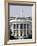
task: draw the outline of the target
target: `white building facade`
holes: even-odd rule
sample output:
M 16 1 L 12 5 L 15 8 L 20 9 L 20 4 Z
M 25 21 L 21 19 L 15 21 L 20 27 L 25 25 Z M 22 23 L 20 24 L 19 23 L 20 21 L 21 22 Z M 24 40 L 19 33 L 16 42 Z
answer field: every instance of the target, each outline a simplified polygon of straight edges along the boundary
M 22 39 L 30 36 L 27 35 L 32 35 L 32 21 L 27 19 L 16 19 L 14 20 L 10 20 L 11 26 L 10 28 L 12 32 L 11 36 L 14 36 L 15 38 Z

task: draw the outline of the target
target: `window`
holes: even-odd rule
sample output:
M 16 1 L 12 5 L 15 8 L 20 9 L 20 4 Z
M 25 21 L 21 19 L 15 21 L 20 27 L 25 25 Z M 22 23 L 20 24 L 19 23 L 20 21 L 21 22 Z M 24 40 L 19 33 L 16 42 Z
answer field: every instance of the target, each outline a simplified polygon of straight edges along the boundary
M 9 3 L 8 1 L 8 5 L 6 2 L 6 9 L 7 7 L 6 12 L 6 19 L 5 17 L 6 21 L 5 22 L 6 24 L 5 31 L 6 29 L 5 33 L 6 31 L 5 36 L 5 43 L 8 44 L 14 44 L 23 43 L 27 43 L 31 42 L 29 43 L 33 42 L 34 44 L 35 40 L 35 2 L 19 2 L 21 1 L 17 2 L 19 1 L 15 2 L 11 1 Z M 7 24 L 7 22 L 8 22 L 8 23 Z

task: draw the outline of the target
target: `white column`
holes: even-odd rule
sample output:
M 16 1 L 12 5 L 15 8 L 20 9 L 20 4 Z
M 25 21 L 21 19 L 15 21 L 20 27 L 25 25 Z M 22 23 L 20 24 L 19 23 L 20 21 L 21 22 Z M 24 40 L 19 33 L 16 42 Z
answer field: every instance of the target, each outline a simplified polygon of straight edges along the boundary
M 28 37 L 27 32 L 27 23 L 26 26 L 26 37 Z
M 18 36 L 20 36 L 20 23 L 18 26 Z
M 11 36 L 14 36 L 14 33 L 13 24 L 11 25 L 11 29 L 12 33 Z
M 30 33 L 30 23 L 29 25 L 29 35 Z
M 15 24 L 15 37 L 17 37 L 17 24 Z
M 24 23 L 23 25 L 22 36 L 24 36 Z
M 32 28 L 31 24 L 29 24 L 29 34 L 31 34 Z

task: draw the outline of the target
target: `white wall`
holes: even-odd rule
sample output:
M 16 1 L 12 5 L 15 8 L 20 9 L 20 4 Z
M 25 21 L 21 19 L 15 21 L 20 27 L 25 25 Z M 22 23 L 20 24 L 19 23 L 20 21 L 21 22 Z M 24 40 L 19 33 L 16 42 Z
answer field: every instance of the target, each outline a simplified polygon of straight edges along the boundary
M 3 44 L 4 44 L 4 32 L 5 32 L 5 26 L 4 26 L 5 25 L 5 9 L 4 9 L 5 7 L 4 7 L 4 0 L 0 0 L 0 46 L 4 46 Z M 20 44 L 20 45 L 13 45 L 13 46 L 36 46 L 36 43 L 35 44 Z M 32 0 L 33 1 L 33 0 Z M 34 0 L 35 1 L 35 0 Z
M 4 34 L 4 5 L 3 0 L 0 0 L 0 46 L 2 45 L 3 46 L 4 36 L 3 38 Z

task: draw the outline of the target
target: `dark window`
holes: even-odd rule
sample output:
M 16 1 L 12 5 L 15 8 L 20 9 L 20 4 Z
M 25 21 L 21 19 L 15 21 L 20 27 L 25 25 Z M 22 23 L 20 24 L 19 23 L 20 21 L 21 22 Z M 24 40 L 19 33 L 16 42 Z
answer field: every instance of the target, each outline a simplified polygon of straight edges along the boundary
M 27 24 L 27 33 L 29 36 L 29 24 Z
M 29 30 L 29 24 L 27 24 L 27 30 Z
M 14 30 L 16 26 L 14 23 L 13 26 Z
M 18 25 L 20 24 L 17 24 L 17 28 L 18 30 Z
M 26 24 L 24 24 L 24 36 L 26 36 Z
M 23 24 L 20 24 L 20 29 L 23 29 Z

